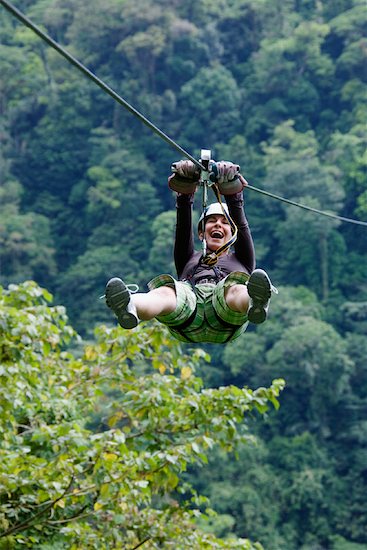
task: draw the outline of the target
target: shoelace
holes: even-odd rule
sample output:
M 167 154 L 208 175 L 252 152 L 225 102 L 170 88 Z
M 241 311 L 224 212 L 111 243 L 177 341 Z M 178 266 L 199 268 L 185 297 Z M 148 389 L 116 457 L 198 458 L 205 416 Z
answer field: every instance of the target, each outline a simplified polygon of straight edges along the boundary
M 139 287 L 137 284 L 131 283 L 133 284 L 129 284 L 125 285 L 126 289 L 128 290 L 130 294 L 134 294 L 138 292 L 139 291 Z M 106 297 L 105 293 L 104 295 L 100 296 L 99 299 L 105 299 Z
M 131 283 L 133 284 L 129 284 L 125 285 L 127 290 L 132 294 L 137 293 L 139 290 L 139 286 L 137 284 Z M 133 287 L 135 288 L 132 288 Z

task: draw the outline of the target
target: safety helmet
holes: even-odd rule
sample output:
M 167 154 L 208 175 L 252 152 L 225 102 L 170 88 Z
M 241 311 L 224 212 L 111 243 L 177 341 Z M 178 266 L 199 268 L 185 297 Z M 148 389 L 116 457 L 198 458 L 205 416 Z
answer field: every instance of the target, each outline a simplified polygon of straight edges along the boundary
M 228 206 L 224 203 L 222 203 L 222 205 L 218 202 L 209 205 L 206 209 L 201 215 L 198 222 L 198 232 L 202 231 L 202 224 L 203 220 L 212 215 L 224 215 L 223 212 L 223 208 L 226 213 L 229 217 L 229 213 Z

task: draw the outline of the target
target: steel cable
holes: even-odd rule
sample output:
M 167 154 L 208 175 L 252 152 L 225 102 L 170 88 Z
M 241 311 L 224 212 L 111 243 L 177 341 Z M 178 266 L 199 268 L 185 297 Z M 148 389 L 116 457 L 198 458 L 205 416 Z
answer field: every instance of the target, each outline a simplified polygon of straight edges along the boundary
M 0 3 L 13 15 L 59 53 L 68 61 L 101 88 L 105 92 L 148 127 L 156 134 L 200 168 L 204 169 L 203 165 L 176 142 L 166 134 L 104 82 L 59 44 L 44 32 L 19 10 L 6 0 L 0 0 Z M 367 222 L 348 218 L 316 209 L 260 189 L 248 184 L 246 188 L 272 198 L 303 209 L 344 222 L 367 226 Z

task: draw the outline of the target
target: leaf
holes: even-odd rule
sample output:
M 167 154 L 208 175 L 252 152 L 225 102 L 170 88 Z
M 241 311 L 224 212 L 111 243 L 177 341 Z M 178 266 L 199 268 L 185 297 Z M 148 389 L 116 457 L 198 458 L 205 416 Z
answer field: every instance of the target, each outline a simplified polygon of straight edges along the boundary
M 173 464 L 177 463 L 178 457 L 174 455 L 168 454 L 166 456 L 166 460 L 171 463 Z
M 100 490 L 100 494 L 102 498 L 106 497 L 109 493 L 110 488 L 109 484 L 105 483 L 101 485 Z
M 55 502 L 55 506 L 59 507 L 63 509 L 65 508 L 65 500 L 63 499 L 59 499 L 59 500 Z
M 87 361 L 92 361 L 96 359 L 98 355 L 96 349 L 92 346 L 86 346 L 84 350 L 84 357 L 85 357 Z
M 191 367 L 185 366 L 181 368 L 181 379 L 183 380 L 187 380 L 191 377 L 192 371 Z
M 141 488 L 145 488 L 149 486 L 149 481 L 145 480 L 140 480 L 135 483 L 136 486 Z
M 163 364 L 160 364 L 158 368 L 159 371 L 162 376 L 166 371 L 167 367 Z
M 102 456 L 103 456 L 103 459 L 109 462 L 113 462 L 117 460 L 118 460 L 119 456 L 114 453 L 105 452 Z
M 112 416 L 108 419 L 108 423 L 107 421 L 109 427 L 112 428 L 123 418 L 123 413 L 122 411 L 118 411 Z

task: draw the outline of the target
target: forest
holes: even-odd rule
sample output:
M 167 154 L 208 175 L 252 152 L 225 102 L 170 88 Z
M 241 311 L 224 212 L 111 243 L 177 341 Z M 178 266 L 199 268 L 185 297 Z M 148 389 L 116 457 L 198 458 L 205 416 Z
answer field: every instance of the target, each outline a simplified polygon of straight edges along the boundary
M 134 549 L 357 550 L 367 549 L 367 226 L 317 214 L 244 188 L 245 209 L 255 244 L 257 265 L 267 271 L 279 292 L 272 299 L 267 323 L 250 327 L 234 344 L 194 346 L 176 342 L 155 322 L 143 323 L 131 333 L 120 329 L 102 297 L 107 279 L 117 275 L 147 291 L 147 282 L 160 273 L 176 274 L 172 257 L 176 214 L 174 194 L 167 185 L 172 163 L 183 157 L 13 16 L 0 4 L 0 549 Z M 202 149 L 211 149 L 213 159 L 235 161 L 251 186 L 325 212 L 353 220 L 367 222 L 366 88 L 367 72 L 367 12 L 365 0 L 14 0 L 13 5 L 196 159 Z M 201 194 L 195 193 L 194 220 L 201 214 Z

